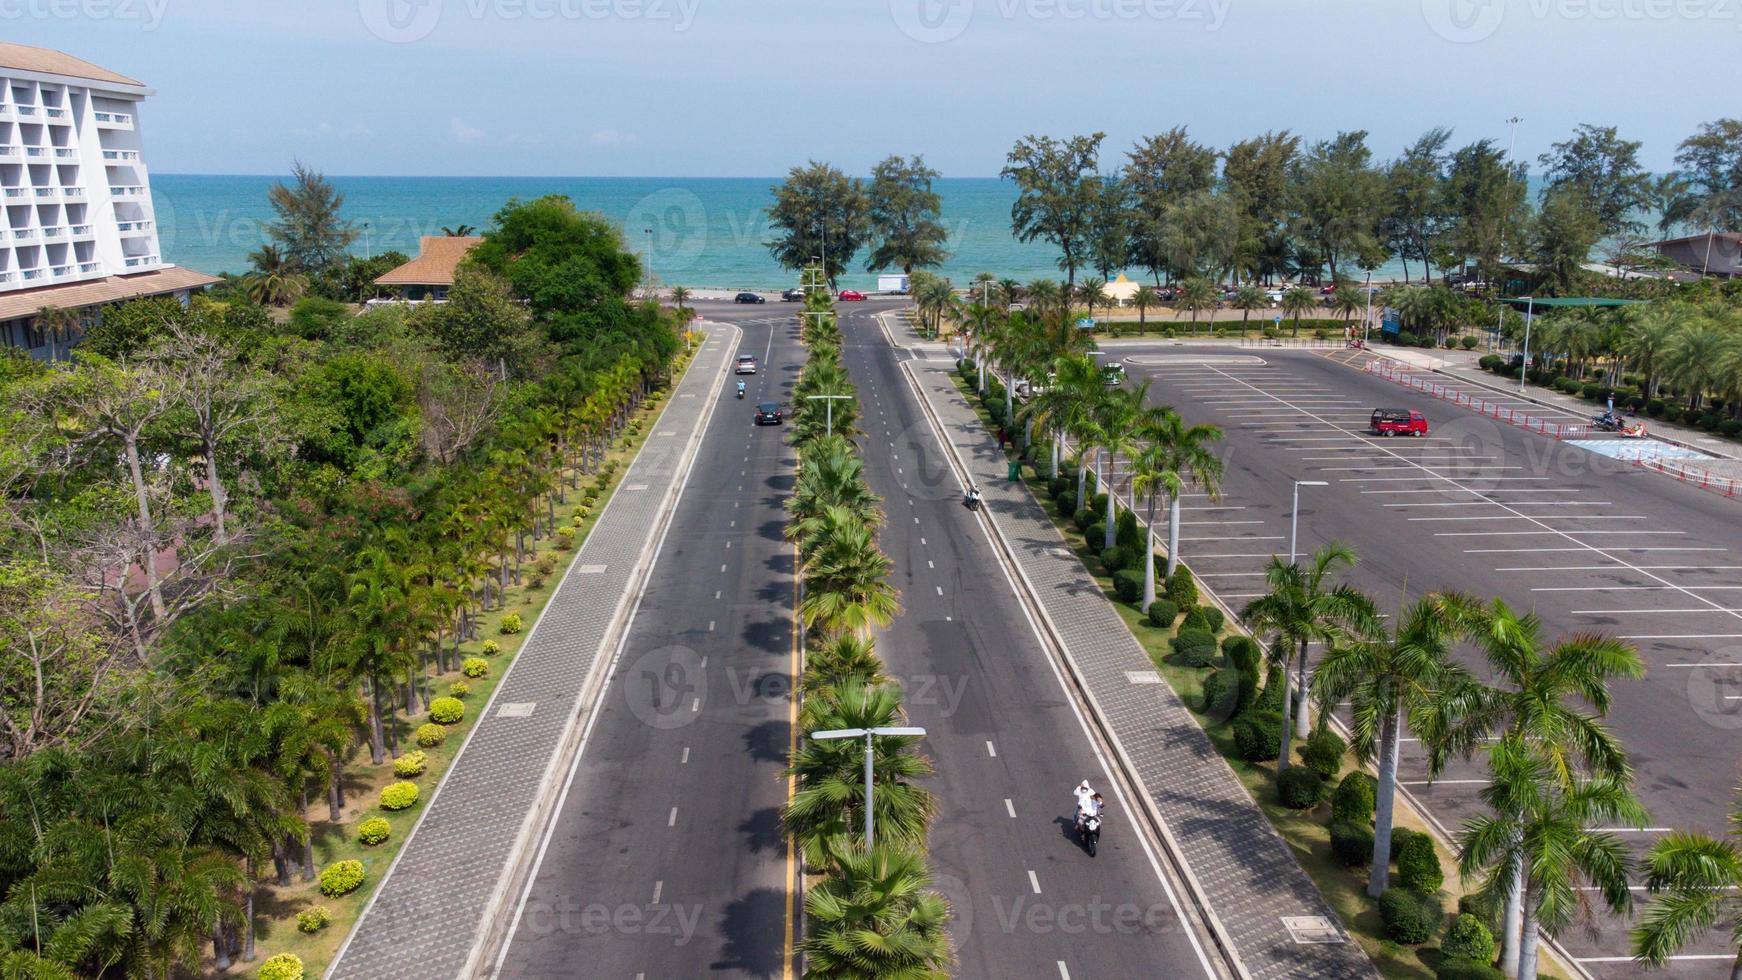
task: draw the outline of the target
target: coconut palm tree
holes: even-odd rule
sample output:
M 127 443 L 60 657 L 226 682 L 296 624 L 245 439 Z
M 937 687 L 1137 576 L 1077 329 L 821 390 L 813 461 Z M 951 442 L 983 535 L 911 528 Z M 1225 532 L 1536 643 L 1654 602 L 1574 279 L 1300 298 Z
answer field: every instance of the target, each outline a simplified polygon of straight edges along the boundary
M 1304 738 L 1308 733 L 1307 671 L 1310 645 L 1317 641 L 1329 649 L 1350 640 L 1374 635 L 1380 617 L 1370 598 L 1347 583 L 1333 582 L 1333 575 L 1354 565 L 1358 557 L 1348 546 L 1332 542 L 1311 555 L 1304 566 L 1274 556 L 1265 574 L 1269 593 L 1252 601 L 1241 614 L 1253 633 L 1273 635 L 1284 658 L 1283 720 L 1278 768 L 1285 771 L 1290 763 L 1291 736 Z M 1289 698 L 1289 660 L 1297 673 L 1295 697 Z M 1295 725 L 1290 724 L 1291 704 L 1297 715 Z
M 454 227 L 443 226 L 441 230 L 446 237 L 466 237 L 474 235 L 476 231 L 475 226 L 468 224 L 461 224 Z
M 1309 290 L 1298 286 L 1283 291 L 1280 302 L 1284 314 L 1292 318 L 1292 337 L 1299 337 L 1299 321 L 1302 315 L 1314 311 L 1318 306 L 1318 298 Z
M 1491 812 L 1467 821 L 1458 837 L 1460 874 L 1466 881 L 1480 878 L 1486 891 L 1495 894 L 1515 884 L 1521 891 L 1522 920 L 1517 959 L 1503 958 L 1503 970 L 1521 980 L 1536 980 L 1540 934 L 1556 935 L 1580 918 L 1590 925 L 1591 907 L 1587 895 L 1594 893 L 1612 913 L 1624 915 L 1633 907 L 1628 878 L 1633 862 L 1618 835 L 1604 828 L 1645 825 L 1647 814 L 1631 793 L 1628 777 L 1609 774 L 1563 780 L 1561 770 L 1544 744 L 1513 732 L 1505 736 L 1488 751 L 1489 783 L 1479 794 Z
M 1223 471 L 1222 461 L 1210 446 L 1221 440 L 1223 433 L 1218 427 L 1206 424 L 1188 426 L 1177 412 L 1168 411 L 1152 419 L 1144 434 L 1154 450 L 1153 462 L 1160 475 L 1156 486 L 1167 494 L 1169 507 L 1169 538 L 1166 574 L 1172 577 L 1180 560 L 1181 502 L 1186 486 L 1199 486 L 1213 501 L 1220 498 L 1219 486 Z
M 1146 426 L 1160 410 L 1149 407 L 1147 401 L 1150 382 L 1146 380 L 1134 388 L 1110 390 L 1097 406 L 1094 428 L 1097 450 L 1106 454 L 1107 468 L 1104 548 L 1112 548 L 1116 540 L 1117 509 L 1116 498 L 1118 461 L 1122 457 L 1134 457 L 1139 450 L 1140 440 Z
M 1093 318 L 1096 308 L 1107 302 L 1105 291 L 1107 280 L 1092 276 L 1086 278 L 1076 285 L 1077 296 L 1084 304 L 1090 317 Z
M 1099 368 L 1091 357 L 1079 354 L 1055 358 L 1053 377 L 1029 405 L 1030 419 L 1049 432 L 1052 444 L 1050 477 L 1058 477 L 1065 436 L 1079 434 L 1086 420 L 1091 417 L 1097 400 L 1105 396 L 1105 387 L 1101 380 Z M 1078 494 L 1081 498 L 1086 471 L 1079 468 Z
M 274 245 L 265 245 L 248 255 L 253 270 L 243 278 L 245 290 L 251 302 L 266 306 L 287 306 L 295 302 L 308 290 L 309 282 L 293 262 Z
M 1676 831 L 1658 838 L 1644 859 L 1645 887 L 1651 898 L 1632 933 L 1633 955 L 1640 965 L 1656 969 L 1667 964 L 1672 956 L 1719 925 L 1728 926 L 1736 956 L 1731 965 L 1731 979 L 1742 978 L 1742 839 L 1742 804 L 1732 807 L 1730 834 L 1719 839 L 1696 831 Z
M 1351 284 L 1344 283 L 1337 286 L 1330 299 L 1330 306 L 1333 312 L 1345 320 L 1345 328 L 1350 326 L 1355 315 L 1363 311 L 1365 303 L 1365 295 Z
M 1160 294 L 1148 284 L 1142 284 L 1135 291 L 1132 298 L 1134 305 L 1138 308 L 1140 317 L 1139 324 L 1139 335 L 1143 336 L 1146 331 L 1146 312 L 1149 307 L 1160 305 Z
M 687 287 L 679 286 L 673 286 L 669 291 L 669 297 L 681 313 L 685 310 L 685 304 L 691 297 L 691 292 Z
M 1176 303 L 1178 309 L 1190 311 L 1191 315 L 1192 332 L 1196 334 L 1196 326 L 1200 312 L 1207 310 L 1212 311 L 1216 308 L 1218 301 L 1218 294 L 1213 284 L 1205 278 L 1194 276 L 1183 281 L 1180 286 Z
M 1389 871 L 1399 752 L 1405 724 L 1424 741 L 1442 743 L 1448 731 L 1455 730 L 1461 708 L 1479 693 L 1472 675 L 1452 657 L 1452 649 L 1460 636 L 1439 595 L 1428 595 L 1404 610 L 1391 633 L 1334 645 L 1326 653 L 1312 679 L 1312 689 L 1323 713 L 1346 699 L 1350 703 L 1352 746 L 1362 765 L 1377 764 L 1374 855 L 1369 875 L 1368 894 L 1377 898 L 1389 887 Z M 1430 765 L 1429 778 L 1437 778 L 1443 766 L 1443 756 L 1436 756 L 1437 765 Z
M 1263 307 L 1267 302 L 1265 292 L 1253 285 L 1248 284 L 1237 287 L 1231 302 L 1233 307 L 1243 311 L 1241 333 L 1243 338 L 1248 327 L 1250 314 L 1252 310 Z
M 805 961 L 804 980 L 947 980 L 951 959 L 948 933 L 949 907 L 942 897 L 927 890 L 931 880 L 922 848 L 881 844 L 872 850 L 853 849 L 836 856 L 835 872 L 807 890 L 804 903 L 809 925 L 801 947 Z

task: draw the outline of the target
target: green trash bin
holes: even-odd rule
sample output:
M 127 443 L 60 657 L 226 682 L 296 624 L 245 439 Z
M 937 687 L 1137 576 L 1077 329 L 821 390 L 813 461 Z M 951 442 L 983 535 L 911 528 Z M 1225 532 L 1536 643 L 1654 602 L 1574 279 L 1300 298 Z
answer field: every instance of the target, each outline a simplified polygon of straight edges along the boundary
M 1018 481 L 1021 477 L 1021 463 L 1020 459 L 1011 459 L 1008 464 L 1008 473 L 1007 478 L 1011 481 Z

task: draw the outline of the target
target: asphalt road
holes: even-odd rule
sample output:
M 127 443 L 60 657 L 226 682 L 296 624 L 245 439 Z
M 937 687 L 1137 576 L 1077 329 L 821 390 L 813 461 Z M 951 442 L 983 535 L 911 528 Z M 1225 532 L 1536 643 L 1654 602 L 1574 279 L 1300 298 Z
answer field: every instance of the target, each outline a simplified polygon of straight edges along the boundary
M 1723 832 L 1738 780 L 1738 748 L 1742 746 L 1742 501 L 1727 499 L 1569 443 L 1560 443 L 1480 416 L 1307 351 L 1157 345 L 1111 345 L 1134 379 L 1152 378 L 1154 401 L 1174 404 L 1190 422 L 1211 422 L 1224 428 L 1226 468 L 1223 499 L 1188 498 L 1181 526 L 1182 555 L 1201 579 L 1237 609 L 1263 591 L 1262 570 L 1272 554 L 1287 554 L 1291 481 L 1322 480 L 1328 486 L 1302 488 L 1298 538 L 1302 555 L 1333 539 L 1353 545 L 1362 559 L 1350 578 L 1389 610 L 1428 590 L 1453 589 L 1502 599 L 1542 617 L 1547 640 L 1594 630 L 1635 643 L 1648 669 L 1644 680 L 1616 684 L 1610 722 L 1629 750 L 1652 826 L 1622 835 L 1639 852 L 1669 827 Z M 1458 764 L 1430 787 L 1419 746 L 1406 742 L 1400 781 L 1451 832 L 1480 810 L 1481 762 Z M 1626 923 L 1599 915 L 1591 932 L 1570 929 L 1561 940 L 1589 971 L 1600 976 L 1634 976 L 1639 971 L 1627 962 Z M 1378 406 L 1418 409 L 1434 424 L 1426 439 L 1377 439 L 1366 434 L 1367 416 Z M 1726 976 L 1733 949 L 1719 929 L 1665 971 L 1676 976 Z
M 925 747 L 937 771 L 926 783 L 941 808 L 930 837 L 934 872 L 956 911 L 951 933 L 958 948 L 957 977 L 1061 977 L 1204 976 L 1206 972 L 1154 859 L 1115 803 L 1096 858 L 1089 857 L 1072 834 L 1073 786 L 1086 777 L 1112 801 L 1108 773 L 975 517 L 961 504 L 961 489 L 897 362 L 908 354 L 891 349 L 872 315 L 890 303 L 844 304 L 845 360 L 861 395 L 867 476 L 887 512 L 879 542 L 895 564 L 893 582 L 901 590 L 903 611 L 876 642 L 891 674 L 904 685 L 911 723 L 928 729 Z
M 742 402 L 725 386 L 631 628 L 554 819 L 497 974 L 506 978 L 688 978 L 706 975 L 751 978 L 781 977 L 788 924 L 789 873 L 778 813 L 788 794 L 783 770 L 789 742 L 794 567 L 782 534 L 795 457 L 780 427 L 754 427 L 751 415 L 758 400 L 783 399 L 796 379 L 804 356 L 789 310 L 699 303 L 710 319 L 739 321 L 744 333 L 737 352 L 754 354 L 763 362 Z

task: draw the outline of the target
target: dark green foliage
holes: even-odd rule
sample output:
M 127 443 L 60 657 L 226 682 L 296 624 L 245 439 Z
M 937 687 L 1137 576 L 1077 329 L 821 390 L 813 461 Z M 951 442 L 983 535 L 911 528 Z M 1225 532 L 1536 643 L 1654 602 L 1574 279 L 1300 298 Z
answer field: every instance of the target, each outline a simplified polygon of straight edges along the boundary
M 1298 810 L 1312 809 L 1321 802 L 1324 792 L 1324 779 L 1309 768 L 1296 766 L 1285 770 L 1278 775 L 1276 785 L 1279 800 L 1285 807 Z
M 1182 564 L 1177 567 L 1174 576 L 1168 579 L 1166 585 L 1166 593 L 1169 598 L 1182 608 L 1187 609 L 1195 607 L 1198 601 L 1198 591 L 1192 574 L 1188 568 Z
M 1092 553 L 1099 554 L 1105 546 L 1105 523 L 1096 519 L 1085 531 L 1085 537 L 1087 546 Z
M 1049 494 L 1056 499 L 1066 492 L 1074 490 L 1074 482 L 1065 476 L 1048 479 L 1047 486 Z
M 1086 531 L 1090 526 L 1096 522 L 1096 516 L 1097 512 L 1087 508 L 1079 508 L 1074 512 L 1073 520 L 1079 531 Z
M 1254 709 L 1247 712 L 1235 720 L 1233 731 L 1240 758 L 1249 762 L 1271 761 L 1277 758 L 1280 750 L 1280 740 L 1282 729 L 1282 716 L 1278 713 L 1262 711 Z
M 1372 830 L 1366 823 L 1344 820 L 1333 820 L 1330 826 L 1330 843 L 1333 856 L 1338 862 L 1349 868 L 1365 867 L 1371 863 L 1374 835 Z
M 1338 785 L 1332 797 L 1333 819 L 1366 825 L 1373 819 L 1377 788 L 1375 779 L 1363 771 L 1353 770 L 1345 775 Z
M 1143 590 L 1143 573 L 1139 570 L 1125 568 L 1113 573 L 1113 580 L 1116 594 L 1119 599 L 1124 602 L 1135 604 L 1141 601 Z
M 1135 552 L 1142 550 L 1144 539 L 1143 533 L 1139 528 L 1135 514 L 1129 510 L 1124 510 L 1116 517 L 1116 543 L 1122 547 Z
M 1399 850 L 1396 859 L 1399 882 L 1405 886 L 1427 894 L 1432 894 L 1438 891 L 1443 884 L 1444 878 L 1432 838 L 1426 834 L 1416 834 L 1411 836 Z
M 1440 948 L 1443 956 L 1475 961 L 1484 965 L 1493 961 L 1497 952 L 1495 938 L 1479 916 L 1460 911 L 1450 922 Z
M 1124 548 L 1116 545 L 1114 547 L 1103 550 L 1099 556 L 1103 566 L 1110 575 L 1115 573 L 1130 564 L 1131 556 Z
M 1181 629 L 1203 630 L 1209 632 L 1214 632 L 1209 625 L 1208 620 L 1204 613 L 1203 607 L 1189 607 L 1181 623 Z
M 1091 508 L 1098 517 L 1104 517 L 1107 509 L 1107 494 L 1100 492 L 1093 492 L 1091 502 Z
M 1199 606 L 1207 626 L 1213 632 L 1220 632 L 1226 620 L 1225 614 L 1219 607 L 1212 605 Z
M 1182 666 L 1195 667 L 1203 667 L 1211 665 L 1215 660 L 1217 648 L 1214 636 L 1205 629 L 1182 627 L 1172 641 L 1173 660 Z
M 1313 732 L 1299 750 L 1302 763 L 1328 781 L 1336 778 L 1341 766 L 1343 756 L 1346 750 L 1346 744 L 1342 738 L 1328 728 L 1319 728 Z
M 1256 709 L 1280 713 L 1282 709 L 1286 679 L 1283 669 L 1279 666 L 1273 666 L 1266 673 L 1263 687 L 1255 705 Z
M 1487 928 L 1491 935 L 1499 931 L 1502 903 L 1489 893 L 1480 890 L 1459 896 L 1457 910 L 1460 915 L 1473 915 Z
M 1404 945 L 1418 945 L 1429 941 L 1439 929 L 1445 913 L 1439 899 L 1405 887 L 1388 888 L 1379 898 L 1379 907 L 1387 938 Z
M 1146 613 L 1149 622 L 1154 626 L 1164 629 L 1171 628 L 1178 616 L 1178 607 L 1168 599 L 1158 597 L 1149 607 Z
M 1076 501 L 1074 491 L 1067 489 L 1057 494 L 1054 501 L 1058 514 L 1063 517 L 1073 518 L 1077 512 Z
M 1221 718 L 1231 717 L 1239 693 L 1238 676 L 1235 672 L 1227 670 L 1215 670 L 1205 676 L 1201 691 L 1201 712 Z
M 1248 675 L 1256 682 L 1260 675 L 1261 650 L 1255 642 L 1248 637 L 1236 634 L 1226 637 L 1222 643 L 1223 654 L 1228 664 L 1243 674 Z
M 350 309 L 341 302 L 317 296 L 309 296 L 298 301 L 291 309 L 289 321 L 290 326 L 297 335 L 308 340 L 325 340 L 335 335 L 341 326 L 351 315 Z
M 1393 862 L 1397 861 L 1404 847 L 1405 843 L 1414 837 L 1419 836 L 1420 832 L 1404 827 L 1394 827 L 1390 840 L 1389 859 Z
M 1436 980 L 1504 980 L 1504 975 L 1502 971 L 1488 962 L 1463 958 L 1447 957 L 1442 960 L 1436 969 Z

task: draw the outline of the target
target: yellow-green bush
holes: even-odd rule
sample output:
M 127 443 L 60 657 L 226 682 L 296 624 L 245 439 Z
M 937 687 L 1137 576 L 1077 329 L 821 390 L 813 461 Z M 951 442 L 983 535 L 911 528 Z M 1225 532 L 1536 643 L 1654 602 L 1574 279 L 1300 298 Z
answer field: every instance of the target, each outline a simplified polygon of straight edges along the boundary
M 464 705 L 459 699 L 451 697 L 439 697 L 430 702 L 430 719 L 437 724 L 446 725 L 454 725 L 464 718 Z
M 510 613 L 504 616 L 498 627 L 499 633 L 506 635 L 519 634 L 524 628 L 522 620 L 518 613 Z
M 396 776 L 403 778 L 410 778 L 423 774 L 427 768 L 427 754 L 417 749 L 401 756 L 394 761 L 394 771 Z
M 481 658 L 466 658 L 462 664 L 462 672 L 466 677 L 477 679 L 487 676 L 489 672 L 489 662 Z
M 403 810 L 417 803 L 419 792 L 418 787 L 413 783 L 401 781 L 389 785 L 381 791 L 379 803 L 382 809 L 392 811 Z
M 387 840 L 391 833 L 391 825 L 385 818 L 375 817 L 363 821 L 358 825 L 357 836 L 360 843 L 366 846 L 374 846 Z
M 500 645 L 495 639 L 485 639 L 482 644 L 482 653 L 486 656 L 494 656 L 500 653 L 501 649 Z
M 455 681 L 449 685 L 449 696 L 462 699 L 469 695 L 470 691 L 470 685 L 463 681 Z
M 577 530 L 572 526 L 562 526 L 557 529 L 556 547 L 561 550 L 570 550 L 574 549 Z
M 297 913 L 296 920 L 299 931 L 308 934 L 316 933 L 331 923 L 331 913 L 325 906 L 315 905 Z
M 305 975 L 303 962 L 297 955 L 285 953 L 276 955 L 266 960 L 261 966 L 257 975 L 260 980 L 303 980 Z
M 365 876 L 364 866 L 360 861 L 352 859 L 337 862 L 324 869 L 319 876 L 319 888 L 322 894 L 331 897 L 341 896 L 350 893 L 361 885 Z
M 427 723 L 416 728 L 415 739 L 418 745 L 428 748 L 432 748 L 442 744 L 446 736 L 446 729 L 441 725 L 434 723 Z

